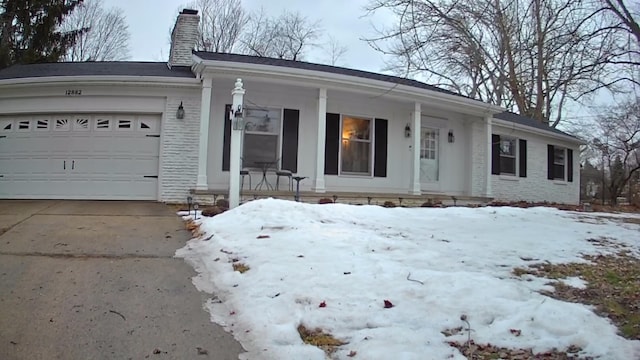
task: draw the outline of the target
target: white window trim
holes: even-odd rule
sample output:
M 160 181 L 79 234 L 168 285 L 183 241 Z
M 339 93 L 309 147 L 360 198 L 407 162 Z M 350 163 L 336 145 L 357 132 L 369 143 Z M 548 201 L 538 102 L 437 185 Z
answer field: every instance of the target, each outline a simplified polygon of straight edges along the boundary
M 374 154 L 373 154 L 375 147 L 375 117 L 346 114 L 340 114 L 339 135 L 340 140 L 339 145 L 340 143 L 338 154 L 338 176 L 342 177 L 363 178 L 374 178 Z M 370 157 L 369 164 L 370 173 L 346 172 L 342 172 L 342 145 L 343 137 L 342 139 L 343 121 L 344 117 L 356 118 L 357 119 L 368 120 L 370 123 L 370 138 L 368 141 L 358 140 L 351 140 L 349 141 L 366 142 L 370 143 L 369 150 Z
M 567 151 L 567 147 L 557 145 L 553 145 L 554 149 L 554 160 L 553 165 L 554 169 L 553 170 L 554 176 L 553 181 L 559 183 L 563 183 L 563 184 L 568 182 L 568 174 Z M 559 149 L 562 149 L 563 153 L 563 178 L 555 178 L 555 165 L 559 165 L 555 160 L 555 151 Z
M 276 156 L 278 160 L 277 164 L 275 164 L 277 169 L 280 170 L 282 161 L 282 148 L 284 121 L 284 107 L 274 106 L 265 106 L 257 107 L 248 106 L 244 108 L 245 112 L 248 110 L 275 110 L 279 111 L 279 129 L 277 133 L 270 133 L 250 131 L 246 131 L 246 121 L 245 123 L 245 127 L 242 132 L 241 141 L 240 147 L 242 155 L 240 156 L 244 157 L 244 138 L 247 133 L 251 134 L 260 135 L 273 135 L 278 137 L 277 143 Z M 242 164 L 243 168 L 247 168 L 254 169 L 251 166 Z
M 514 159 L 514 174 L 508 173 L 503 173 L 501 168 L 499 175 L 512 178 L 516 178 L 519 176 L 519 172 L 520 144 L 520 138 L 513 136 L 498 134 L 496 134 L 500 136 L 500 140 L 502 143 L 503 138 L 507 140 L 513 140 L 515 149 L 513 157 Z M 499 157 L 502 158 L 503 154 L 499 154 Z M 510 157 L 509 155 L 505 157 Z

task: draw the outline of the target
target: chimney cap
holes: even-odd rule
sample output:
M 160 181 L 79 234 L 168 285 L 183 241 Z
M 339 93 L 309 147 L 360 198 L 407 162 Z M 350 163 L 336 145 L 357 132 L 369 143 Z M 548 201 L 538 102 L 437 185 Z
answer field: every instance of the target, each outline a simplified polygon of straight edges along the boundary
M 196 15 L 198 14 L 198 10 L 188 9 L 184 8 L 180 14 L 192 15 Z

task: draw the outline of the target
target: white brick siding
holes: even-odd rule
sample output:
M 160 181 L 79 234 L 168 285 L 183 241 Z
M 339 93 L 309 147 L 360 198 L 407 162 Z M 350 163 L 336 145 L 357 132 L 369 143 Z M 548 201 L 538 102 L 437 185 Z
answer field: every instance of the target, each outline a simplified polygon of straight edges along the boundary
M 194 188 L 197 179 L 200 115 L 200 107 L 201 97 L 197 96 L 181 97 L 168 97 L 163 122 L 161 153 L 160 201 L 171 202 L 185 202 L 190 190 Z M 176 111 L 181 101 L 185 111 L 185 117 L 181 120 L 176 119 Z
M 527 177 L 503 175 L 492 175 L 492 187 L 494 200 L 501 201 L 553 202 L 557 203 L 579 204 L 579 187 L 580 182 L 579 173 L 579 145 L 573 144 L 548 137 L 496 126 L 494 125 L 493 133 L 504 136 L 508 136 L 527 140 Z M 573 182 L 554 180 L 547 179 L 548 166 L 547 149 L 548 144 L 573 149 Z
M 471 171 L 469 175 L 471 178 L 471 196 L 486 196 L 487 162 L 487 146 L 486 141 L 487 137 L 486 122 L 480 119 L 471 122 L 469 126 L 471 149 Z
M 192 66 L 192 51 L 196 44 L 198 36 L 199 16 L 195 14 L 185 13 L 180 13 L 178 17 L 172 33 L 171 39 L 172 37 L 169 61 L 169 66 Z

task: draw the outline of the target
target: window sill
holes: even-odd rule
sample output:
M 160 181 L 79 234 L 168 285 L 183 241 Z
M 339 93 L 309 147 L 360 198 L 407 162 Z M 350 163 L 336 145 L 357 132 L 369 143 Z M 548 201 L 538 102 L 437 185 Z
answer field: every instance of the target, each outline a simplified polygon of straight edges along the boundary
M 553 183 L 556 185 L 560 185 L 567 186 L 568 184 L 568 182 L 564 180 L 553 180 Z
M 499 179 L 501 180 L 512 181 L 519 181 L 519 177 L 518 177 L 515 175 L 499 175 Z
M 336 175 L 341 178 L 347 178 L 366 179 L 370 179 L 374 177 L 370 174 L 360 174 L 346 173 L 348 174 L 343 173 L 343 174 Z

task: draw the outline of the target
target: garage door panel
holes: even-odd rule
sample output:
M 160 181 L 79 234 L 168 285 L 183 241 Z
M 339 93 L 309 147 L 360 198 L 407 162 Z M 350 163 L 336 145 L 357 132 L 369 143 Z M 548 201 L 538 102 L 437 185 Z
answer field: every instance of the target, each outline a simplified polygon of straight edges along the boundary
M 160 117 L 152 115 L 129 115 L 53 114 L 15 117 L 0 117 L 0 197 L 7 198 L 97 199 L 129 199 L 152 200 L 157 198 L 160 140 L 159 142 Z

